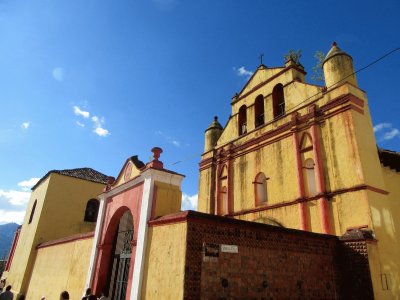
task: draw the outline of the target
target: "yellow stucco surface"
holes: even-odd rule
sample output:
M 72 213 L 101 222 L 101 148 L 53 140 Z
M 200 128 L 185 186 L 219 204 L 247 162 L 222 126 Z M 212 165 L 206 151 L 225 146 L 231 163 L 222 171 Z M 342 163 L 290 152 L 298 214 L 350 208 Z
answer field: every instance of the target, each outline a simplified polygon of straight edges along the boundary
M 76 234 L 89 232 L 93 231 L 96 223 L 84 222 L 84 217 L 87 201 L 101 193 L 104 187 L 103 184 L 96 183 L 89 181 L 61 175 L 52 172 L 32 193 L 28 204 L 26 213 L 10 270 L 7 275 L 7 280 L 13 287 L 14 292 L 23 294 L 27 291 L 31 274 L 37 253 L 36 246 L 41 243 Z M 29 220 L 35 200 L 37 204 L 30 224 Z
M 375 247 L 374 255 L 369 258 L 371 264 L 377 265 L 372 273 L 375 295 L 376 299 L 399 299 L 400 293 L 400 201 L 400 174 L 386 167 L 382 167 L 383 178 L 384 178 L 386 190 L 390 191 L 390 195 L 383 195 L 368 191 L 369 195 L 373 225 L 375 236 L 378 241 Z M 388 283 L 388 290 L 381 282 L 386 280 Z
M 156 181 L 155 183 L 156 195 L 154 211 L 154 217 L 162 216 L 173 213 L 179 212 L 181 207 L 181 202 L 182 194 L 179 186 L 177 186 Z
M 79 299 L 83 296 L 85 280 L 86 279 L 91 249 L 93 242 L 93 238 L 85 238 L 87 239 L 78 240 L 66 243 L 50 246 L 38 249 L 36 258 L 28 290 L 26 294 L 26 299 L 41 299 L 42 296 L 46 296 L 46 299 L 59 299 L 60 293 L 65 290 L 69 291 L 70 299 Z
M 116 187 L 127 182 L 132 179 L 136 177 L 140 174 L 140 169 L 139 169 L 132 163 L 131 159 L 128 159 L 120 172 L 118 176 L 113 184 L 114 187 Z
M 164 226 L 162 225 L 149 228 L 143 281 L 142 288 L 142 299 L 183 299 L 184 283 L 184 273 L 186 250 L 186 242 L 187 222 Z

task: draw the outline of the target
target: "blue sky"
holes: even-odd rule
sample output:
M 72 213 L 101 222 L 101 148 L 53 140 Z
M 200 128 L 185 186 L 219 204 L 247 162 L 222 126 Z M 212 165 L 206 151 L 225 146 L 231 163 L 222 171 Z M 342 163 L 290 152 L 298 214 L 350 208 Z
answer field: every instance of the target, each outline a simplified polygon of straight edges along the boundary
M 90 0 L 42 1 L 0 0 L 0 168 L 0 223 L 21 220 L 29 194 L 29 187 L 49 170 L 85 167 L 91 167 L 108 175 L 116 176 L 128 156 L 135 155 L 147 163 L 154 145 L 164 149 L 161 159 L 168 168 L 186 175 L 183 185 L 186 207 L 195 203 L 198 181 L 198 163 L 203 149 L 204 131 L 216 114 L 224 125 L 230 113 L 230 98 L 243 87 L 247 78 L 246 71 L 252 72 L 259 64 L 258 55 L 264 52 L 264 64 L 271 66 L 283 66 L 283 56 L 290 49 L 302 49 L 301 62 L 308 72 L 308 82 L 315 62 L 313 55 L 317 50 L 328 51 L 333 40 L 353 57 L 355 68 L 359 69 L 389 51 L 400 46 L 400 1 L 397 1 L 339 1 L 262 1 L 202 0 L 194 1 L 172 0 L 100 1 Z M 357 75 L 359 86 L 367 92 L 378 143 L 381 147 L 400 151 L 399 97 L 397 93 L 400 63 L 400 52 L 397 52 Z

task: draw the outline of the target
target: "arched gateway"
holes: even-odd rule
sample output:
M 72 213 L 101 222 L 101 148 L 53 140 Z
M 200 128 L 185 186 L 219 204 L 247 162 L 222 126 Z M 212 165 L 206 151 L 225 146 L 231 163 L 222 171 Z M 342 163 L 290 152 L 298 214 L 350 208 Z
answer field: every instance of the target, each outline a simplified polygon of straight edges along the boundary
M 180 211 L 181 198 L 180 185 L 184 176 L 163 168 L 163 163 L 158 160 L 162 149 L 157 147 L 152 149 L 155 158 L 146 165 L 135 156 L 128 159 L 125 163 L 119 175 L 115 181 L 109 183 L 103 193 L 99 196 L 100 202 L 98 222 L 97 222 L 89 269 L 86 283 L 86 287 L 91 287 L 96 294 L 104 293 L 112 300 L 136 299 L 140 298 L 142 280 L 146 250 L 148 221 L 165 214 L 176 212 Z

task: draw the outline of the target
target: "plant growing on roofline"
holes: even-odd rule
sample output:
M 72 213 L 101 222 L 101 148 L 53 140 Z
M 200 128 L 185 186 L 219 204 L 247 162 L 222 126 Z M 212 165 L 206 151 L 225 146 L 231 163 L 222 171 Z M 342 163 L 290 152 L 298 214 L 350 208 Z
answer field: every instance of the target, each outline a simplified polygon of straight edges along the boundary
M 301 65 L 299 61 L 302 55 L 302 50 L 300 49 L 296 51 L 297 50 L 290 49 L 288 53 L 284 55 L 285 62 L 289 61 L 290 60 L 294 61 L 297 64 Z
M 316 60 L 317 61 L 315 66 L 312 68 L 313 72 L 313 74 L 311 74 L 311 79 L 318 82 L 324 82 L 324 76 L 322 68 L 323 60 L 324 62 L 325 54 L 321 51 L 317 50 L 314 55 L 314 57 Z

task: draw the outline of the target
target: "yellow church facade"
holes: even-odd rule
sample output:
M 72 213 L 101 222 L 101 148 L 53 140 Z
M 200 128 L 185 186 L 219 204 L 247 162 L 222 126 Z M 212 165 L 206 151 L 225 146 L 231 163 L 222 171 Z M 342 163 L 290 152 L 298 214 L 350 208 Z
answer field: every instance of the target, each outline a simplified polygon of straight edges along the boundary
M 13 293 L 26 295 L 26 299 L 57 299 L 61 290 L 68 290 L 72 299 L 80 299 L 88 287 L 99 297 L 102 292 L 114 300 L 137 299 L 290 299 L 398 299 L 400 292 L 399 268 L 400 162 L 399 153 L 377 148 L 365 92 L 359 88 L 354 73 L 351 57 L 334 44 L 323 63 L 326 87 L 305 83 L 305 70 L 294 56 L 281 67 L 259 66 L 242 90 L 231 101 L 232 113 L 224 128 L 216 117 L 205 132 L 205 146 L 200 165 L 198 211 L 180 211 L 182 175 L 166 169 L 159 159 L 163 149 L 154 147 L 151 161 L 144 163 L 134 156 L 127 159 L 115 179 L 88 168 L 50 171 L 34 186 L 23 225 L 16 234 L 3 277 L 13 286 Z
M 356 229 L 374 236 L 374 241 L 368 244 L 369 260 L 375 299 L 391 299 L 400 295 L 400 221 L 400 173 L 397 165 L 400 158 L 399 153 L 391 153 L 381 149 L 377 149 L 366 94 L 358 85 L 353 69 L 352 58 L 334 43 L 322 64 L 326 86 L 316 86 L 305 82 L 305 71 L 299 62 L 289 58 L 284 67 L 273 68 L 260 65 L 243 89 L 232 98 L 232 112 L 224 129 L 216 118 L 205 132 L 205 147 L 200 164 L 199 197 L 199 211 L 245 220 L 278 225 L 285 227 L 341 236 Z

